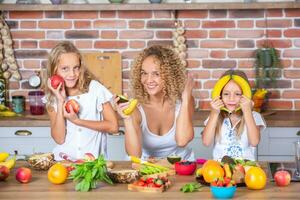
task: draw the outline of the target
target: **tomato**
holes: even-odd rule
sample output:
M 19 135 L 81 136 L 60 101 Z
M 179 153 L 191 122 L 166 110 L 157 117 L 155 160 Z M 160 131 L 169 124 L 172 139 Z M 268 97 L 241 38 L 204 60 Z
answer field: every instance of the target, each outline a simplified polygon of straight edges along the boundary
M 267 178 L 265 172 L 259 167 L 251 167 L 247 172 L 245 176 L 245 180 L 246 186 L 250 189 L 263 189 L 265 187 Z
M 51 86 L 55 89 L 57 89 L 57 88 L 61 82 L 63 87 L 64 81 L 64 80 L 61 76 L 57 75 L 54 75 L 50 77 L 51 82 Z
M 151 178 L 151 177 L 147 179 L 146 182 L 147 184 L 152 183 L 154 182 L 154 178 Z
M 63 165 L 59 163 L 55 163 L 48 171 L 48 179 L 51 183 L 56 184 L 61 184 L 65 182 L 68 176 L 68 172 L 67 168 Z
M 70 100 L 68 100 L 65 106 L 67 112 L 70 113 L 70 107 L 72 107 L 74 112 L 77 113 L 79 112 L 80 108 L 80 106 L 76 100 L 72 99 Z

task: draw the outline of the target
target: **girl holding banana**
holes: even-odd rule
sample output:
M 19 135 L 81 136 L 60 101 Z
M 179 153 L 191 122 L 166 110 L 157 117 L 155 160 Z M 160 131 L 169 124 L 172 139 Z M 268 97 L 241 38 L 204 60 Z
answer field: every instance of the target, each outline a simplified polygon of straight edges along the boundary
M 228 70 L 223 74 L 214 87 L 212 94 L 212 101 L 210 102 L 211 110 L 209 117 L 204 123 L 205 125 L 202 136 L 203 145 L 209 146 L 214 142 L 213 157 L 216 160 L 220 160 L 226 155 L 235 158 L 239 158 L 251 160 L 255 160 L 255 148 L 258 144 L 260 140 L 260 133 L 266 126 L 263 118 L 259 113 L 252 111 L 251 90 L 248 79 L 245 73 L 239 70 Z
M 185 146 L 193 139 L 194 135 L 192 120 L 194 109 L 194 100 L 192 96 L 193 79 L 190 77 L 186 79 L 185 68 L 177 54 L 172 49 L 161 46 L 153 46 L 142 51 L 136 59 L 131 70 L 131 84 L 134 97 L 138 100 L 139 104 L 131 115 L 124 114 L 124 110 L 130 106 L 130 102 L 124 103 L 118 103 L 121 97 L 116 97 L 115 102 L 117 110 L 124 121 L 125 129 L 125 144 L 126 150 L 129 156 L 141 157 L 145 160 L 151 157 L 160 158 L 165 158 L 171 155 L 177 155 L 186 160 L 194 160 L 194 155 L 191 149 Z

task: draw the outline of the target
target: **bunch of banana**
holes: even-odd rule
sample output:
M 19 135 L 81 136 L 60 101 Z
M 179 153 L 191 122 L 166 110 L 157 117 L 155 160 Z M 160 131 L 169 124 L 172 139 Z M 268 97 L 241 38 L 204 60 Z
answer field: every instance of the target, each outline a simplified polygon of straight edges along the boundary
M 187 64 L 186 58 L 187 56 L 186 49 L 187 51 L 187 45 L 185 44 L 186 40 L 186 39 L 183 35 L 185 31 L 185 30 L 182 24 L 178 21 L 176 21 L 175 24 L 176 29 L 174 30 L 173 35 L 173 42 L 174 48 L 173 48 L 176 53 L 177 53 L 180 58 L 183 65 L 186 66 Z
M 243 94 L 243 95 L 250 99 L 251 99 L 252 95 L 251 88 L 247 81 L 243 78 L 241 76 L 235 75 L 227 75 L 218 80 L 213 89 L 212 94 L 212 99 L 214 99 L 219 96 L 221 96 L 221 94 L 222 90 L 227 83 L 231 80 L 233 80 L 241 87 Z M 231 111 L 230 111 L 224 107 L 220 109 L 228 112 L 231 113 Z M 235 110 L 236 111 L 237 111 L 241 108 L 240 107 Z
M 10 169 L 11 169 L 15 166 L 16 160 L 16 154 L 13 156 L 14 157 L 8 160 L 7 159 L 9 156 L 10 155 L 6 152 L 1 152 L 0 155 L 0 166 L 5 166 Z
M 10 110 L 9 108 L 2 104 L 0 104 L 0 117 L 11 117 L 18 116 L 20 115 Z
M 257 89 L 253 96 L 253 99 L 264 99 L 266 94 L 267 94 L 268 91 L 265 89 Z

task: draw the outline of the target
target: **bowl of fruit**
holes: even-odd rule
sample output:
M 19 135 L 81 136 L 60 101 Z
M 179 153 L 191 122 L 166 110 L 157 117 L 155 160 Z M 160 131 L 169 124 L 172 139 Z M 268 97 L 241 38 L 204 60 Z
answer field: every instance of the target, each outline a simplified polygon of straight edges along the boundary
M 211 183 L 210 190 L 215 199 L 228 199 L 233 198 L 233 197 L 235 194 L 237 186 L 236 185 L 234 181 L 229 178 L 224 177 L 226 178 L 218 179 L 215 181 Z
M 175 170 L 177 174 L 182 175 L 190 175 L 194 174 L 195 170 L 196 170 L 197 166 L 196 162 L 186 161 L 182 161 L 180 162 L 176 162 L 175 165 Z

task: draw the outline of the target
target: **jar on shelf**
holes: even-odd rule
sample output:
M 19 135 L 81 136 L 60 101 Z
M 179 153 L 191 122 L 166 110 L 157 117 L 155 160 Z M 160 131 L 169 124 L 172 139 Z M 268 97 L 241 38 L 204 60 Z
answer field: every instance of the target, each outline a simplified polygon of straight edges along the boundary
M 29 97 L 30 113 L 33 115 L 43 115 L 45 111 L 45 106 L 42 100 L 42 99 L 44 96 L 45 95 L 43 91 L 32 91 L 28 93 Z

